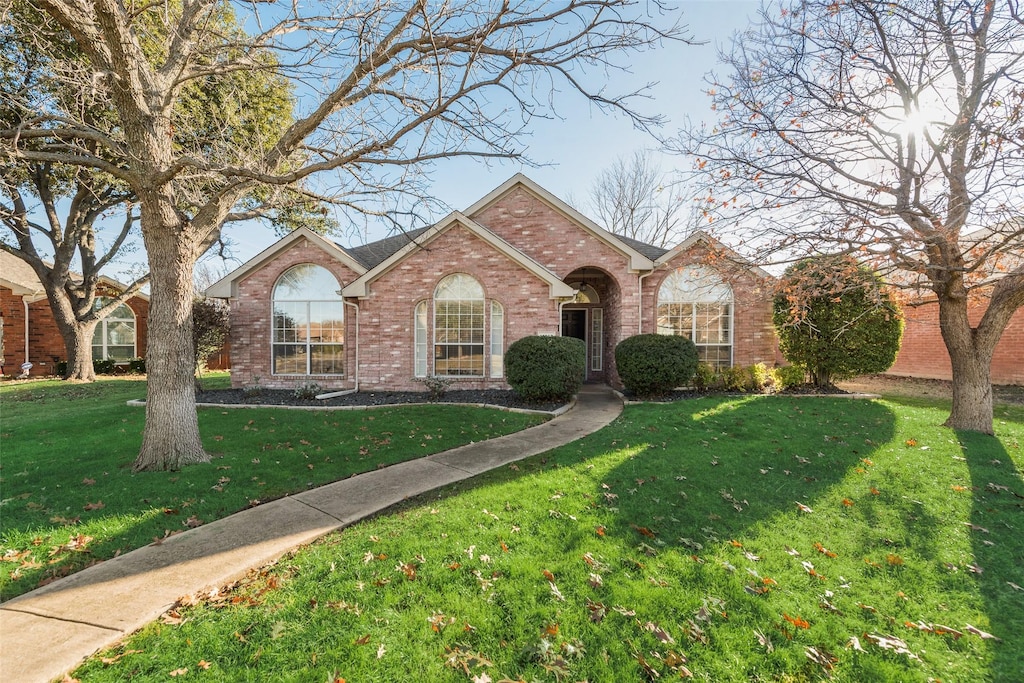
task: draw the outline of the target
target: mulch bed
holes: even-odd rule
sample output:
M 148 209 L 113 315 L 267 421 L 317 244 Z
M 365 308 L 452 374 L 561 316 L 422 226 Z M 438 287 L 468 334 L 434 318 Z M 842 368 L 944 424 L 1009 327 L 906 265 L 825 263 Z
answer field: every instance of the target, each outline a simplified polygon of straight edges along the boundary
M 548 411 L 553 411 L 561 407 L 563 403 L 528 403 L 511 390 L 463 390 L 449 391 L 436 400 L 431 400 L 428 393 L 420 392 L 402 392 L 394 391 L 358 392 L 321 400 L 297 398 L 293 390 L 263 389 L 257 393 L 236 389 L 217 389 L 199 392 L 196 396 L 197 402 L 216 404 L 292 406 L 311 407 L 362 407 L 424 403 L 453 403 L 484 404 L 508 408 Z

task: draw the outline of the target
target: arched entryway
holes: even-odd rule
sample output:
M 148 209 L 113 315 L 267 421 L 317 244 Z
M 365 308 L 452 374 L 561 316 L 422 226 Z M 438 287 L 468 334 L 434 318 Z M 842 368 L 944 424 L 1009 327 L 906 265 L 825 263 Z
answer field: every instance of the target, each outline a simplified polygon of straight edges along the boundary
M 606 382 L 612 361 L 612 352 L 617 339 L 611 339 L 609 331 L 618 329 L 620 289 L 614 278 L 602 269 L 588 266 L 574 270 L 563 280 L 577 291 L 574 299 L 564 302 L 561 307 L 561 335 L 583 339 L 587 349 L 586 380 L 593 382 Z

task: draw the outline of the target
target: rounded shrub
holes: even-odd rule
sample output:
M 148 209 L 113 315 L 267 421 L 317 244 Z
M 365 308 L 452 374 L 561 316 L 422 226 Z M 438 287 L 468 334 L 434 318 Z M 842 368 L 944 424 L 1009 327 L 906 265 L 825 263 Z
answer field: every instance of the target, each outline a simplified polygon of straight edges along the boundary
M 860 374 L 883 372 L 893 364 L 900 346 L 903 329 L 902 315 L 895 299 L 878 275 L 852 257 L 845 255 L 826 255 L 806 259 L 789 267 L 779 282 L 779 290 L 775 298 L 773 318 L 783 356 L 791 363 L 805 368 L 816 386 L 828 388 L 835 380 L 846 379 Z
M 567 400 L 579 391 L 584 379 L 586 356 L 586 347 L 582 340 L 570 337 L 542 336 L 528 336 L 513 342 L 507 350 L 504 358 L 507 381 L 524 400 L 534 402 Z
M 655 334 L 639 334 L 625 339 L 615 347 L 615 359 L 619 375 L 626 389 L 637 396 L 657 396 L 667 393 L 676 387 L 686 384 L 693 378 L 697 369 L 698 357 L 694 343 L 686 337 Z

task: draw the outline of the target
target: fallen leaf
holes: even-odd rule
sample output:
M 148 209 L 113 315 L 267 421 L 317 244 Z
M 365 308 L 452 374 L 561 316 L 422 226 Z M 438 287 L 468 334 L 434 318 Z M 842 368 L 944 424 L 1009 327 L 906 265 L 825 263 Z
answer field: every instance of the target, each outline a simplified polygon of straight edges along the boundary
M 981 630 L 967 623 L 964 628 L 966 632 L 977 636 L 983 639 L 992 639 L 1001 642 L 1001 639 L 991 634 Z
M 87 486 L 91 486 L 95 484 L 95 480 L 90 478 L 85 478 L 82 480 L 82 484 Z
M 175 670 L 170 671 L 169 674 L 171 677 L 175 677 L 185 675 L 189 672 L 187 668 L 180 668 Z
M 804 513 L 807 514 L 813 513 L 813 509 L 806 505 L 799 502 L 795 502 L 799 510 Z
M 95 503 L 88 503 L 82 508 L 86 511 L 89 511 L 103 509 L 105 506 L 102 501 L 98 501 Z
M 369 643 L 370 639 L 370 634 L 368 634 L 356 639 L 354 642 L 355 645 L 365 645 Z
M 205 661 L 206 660 L 200 660 L 197 664 L 198 667 L 203 670 L 208 670 L 211 664 L 210 663 Z

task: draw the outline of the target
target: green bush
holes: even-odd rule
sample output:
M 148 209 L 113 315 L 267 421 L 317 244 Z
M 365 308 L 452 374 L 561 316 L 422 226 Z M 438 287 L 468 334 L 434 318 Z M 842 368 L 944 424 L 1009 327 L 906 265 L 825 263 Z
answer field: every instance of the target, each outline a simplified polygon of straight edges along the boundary
M 815 386 L 826 387 L 838 380 L 866 373 L 883 372 L 891 366 L 899 349 L 903 330 L 903 321 L 895 299 L 884 287 L 880 277 L 848 255 L 828 255 L 803 260 L 788 268 L 779 283 L 779 291 L 775 298 L 773 319 L 780 341 L 780 349 L 787 360 L 806 368 Z
M 692 380 L 695 388 L 699 391 L 708 391 L 718 387 L 721 382 L 721 378 L 713 366 L 705 362 L 699 362 Z
M 105 359 L 103 360 L 94 360 L 93 362 L 94 372 L 99 375 L 114 374 L 117 365 L 115 359 Z
M 781 391 L 787 388 L 804 384 L 806 380 L 806 371 L 801 365 L 793 364 L 794 365 L 782 366 L 775 369 L 775 373 L 777 380 L 778 387 Z
M 724 390 L 732 392 L 747 392 L 750 386 L 750 376 L 746 369 L 741 366 L 732 366 L 722 370 L 722 381 Z
M 619 376 L 628 391 L 638 396 L 656 396 L 665 394 L 675 388 L 689 383 L 697 370 L 698 358 L 695 344 L 686 337 L 655 334 L 642 334 L 629 337 L 618 344 L 615 349 L 615 358 Z
M 522 337 L 510 345 L 505 355 L 505 367 L 507 380 L 514 390 L 527 402 L 560 401 L 568 399 L 578 392 L 584 380 L 586 356 L 586 347 L 582 340 L 570 337 L 540 336 Z
M 146 374 L 146 362 L 144 358 L 136 358 L 130 359 L 128 363 L 128 372 L 131 374 Z
M 321 385 L 315 382 L 309 382 L 301 385 L 294 389 L 293 394 L 294 398 L 301 400 L 314 400 L 318 394 L 324 393 Z
M 757 363 L 748 367 L 749 383 L 749 387 L 751 391 L 761 393 L 773 387 L 776 383 L 774 370 L 768 367 L 763 363 Z

